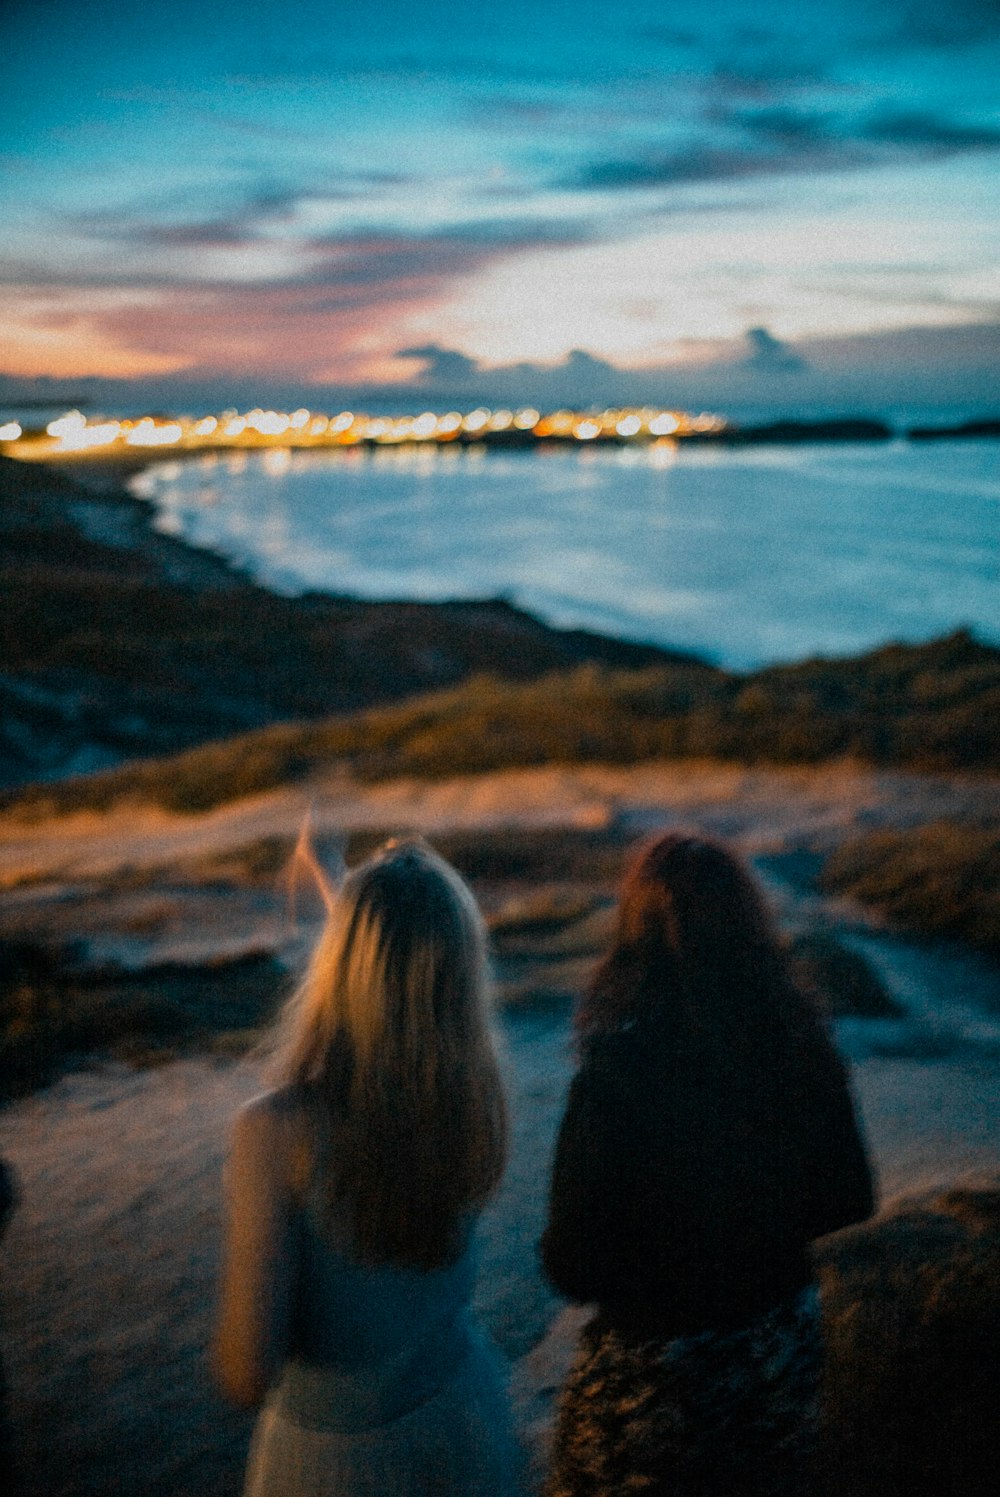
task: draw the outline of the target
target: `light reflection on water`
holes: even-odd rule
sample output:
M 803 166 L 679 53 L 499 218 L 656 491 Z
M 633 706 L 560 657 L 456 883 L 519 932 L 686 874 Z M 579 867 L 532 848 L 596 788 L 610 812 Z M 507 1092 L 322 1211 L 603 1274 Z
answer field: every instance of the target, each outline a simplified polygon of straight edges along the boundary
M 301 452 L 233 453 L 149 469 L 133 485 L 156 505 L 158 525 L 242 563 L 268 585 L 290 593 L 315 588 L 362 596 L 433 599 L 505 595 L 553 622 L 700 650 L 734 667 L 821 653 L 852 653 L 892 638 L 922 640 L 965 623 L 1000 641 L 998 542 L 1000 475 L 997 442 L 728 449 L 667 446 L 499 453 L 477 448 L 397 447 L 318 454 Z

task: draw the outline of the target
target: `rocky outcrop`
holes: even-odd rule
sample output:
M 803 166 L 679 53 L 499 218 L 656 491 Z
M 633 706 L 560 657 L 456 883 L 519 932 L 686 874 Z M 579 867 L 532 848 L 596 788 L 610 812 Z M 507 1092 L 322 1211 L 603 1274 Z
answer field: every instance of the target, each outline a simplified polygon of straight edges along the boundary
M 1000 1175 L 971 1179 L 898 1200 L 868 1222 L 821 1240 L 816 1246 L 826 1340 L 824 1497 L 995 1497 L 1000 1469 L 1000 1422 L 997 1417 L 1000 1358 Z M 587 1309 L 573 1306 L 560 1314 L 541 1343 L 517 1365 L 514 1392 L 519 1414 L 540 1469 L 544 1464 L 554 1399 L 570 1362 Z

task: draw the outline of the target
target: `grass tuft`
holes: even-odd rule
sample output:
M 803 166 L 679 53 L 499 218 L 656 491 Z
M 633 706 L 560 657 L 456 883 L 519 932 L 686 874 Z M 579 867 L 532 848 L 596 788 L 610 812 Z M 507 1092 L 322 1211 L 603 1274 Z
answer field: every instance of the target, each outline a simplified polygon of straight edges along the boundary
M 687 757 L 755 764 L 815 764 L 847 757 L 868 764 L 926 771 L 995 771 L 1000 765 L 1000 651 L 961 631 L 923 646 L 892 645 L 857 659 L 808 661 L 740 677 L 688 662 L 627 671 L 589 665 L 530 682 L 512 683 L 485 676 L 399 704 L 310 723 L 282 723 L 162 758 L 133 761 L 117 769 L 7 792 L 0 804 L 24 818 L 84 810 L 104 811 L 124 802 L 150 803 L 178 813 L 200 813 L 215 806 L 345 767 L 362 780 L 378 781 L 401 776 L 432 778 L 555 763 L 627 763 Z
M 820 877 L 821 887 L 828 892 L 846 894 L 872 908 L 894 925 L 920 934 L 960 939 L 996 957 L 1000 957 L 1000 825 L 971 825 L 947 821 L 940 821 L 904 831 L 882 830 L 851 839 L 836 850 L 827 861 Z

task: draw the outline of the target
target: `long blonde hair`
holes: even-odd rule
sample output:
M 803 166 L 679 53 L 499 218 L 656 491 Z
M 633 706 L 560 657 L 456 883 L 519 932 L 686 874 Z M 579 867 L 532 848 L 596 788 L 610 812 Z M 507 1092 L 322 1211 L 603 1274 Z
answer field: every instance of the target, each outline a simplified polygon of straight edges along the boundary
M 273 1069 L 276 1082 L 301 1088 L 319 1107 L 328 1137 L 326 1195 L 330 1212 L 347 1205 L 356 1252 L 366 1261 L 399 1263 L 427 1269 L 447 1263 L 458 1250 L 464 1218 L 493 1192 L 503 1174 L 507 1141 L 506 1111 L 490 1020 L 485 935 L 474 897 L 455 871 L 422 842 L 391 844 L 346 875 L 303 979 L 283 1013 Z

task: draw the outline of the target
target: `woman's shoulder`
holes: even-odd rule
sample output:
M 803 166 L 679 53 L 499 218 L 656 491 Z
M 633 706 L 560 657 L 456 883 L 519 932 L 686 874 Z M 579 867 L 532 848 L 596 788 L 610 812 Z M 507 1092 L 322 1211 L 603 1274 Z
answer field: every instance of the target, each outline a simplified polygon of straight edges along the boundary
M 253 1097 L 240 1108 L 234 1120 L 234 1130 L 251 1134 L 278 1134 L 306 1126 L 311 1118 L 308 1100 L 303 1090 L 296 1086 L 286 1086 L 263 1092 Z
M 232 1151 L 254 1157 L 285 1177 L 297 1187 L 312 1151 L 315 1134 L 315 1119 L 307 1097 L 301 1088 L 290 1086 L 264 1092 L 252 1098 L 239 1109 L 232 1126 Z

